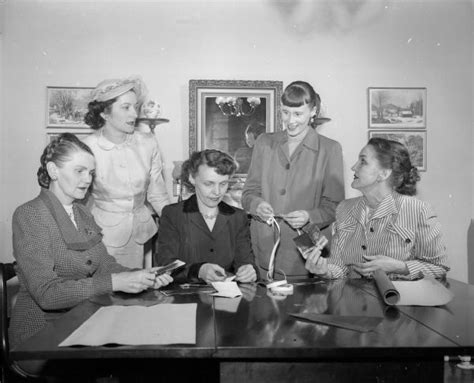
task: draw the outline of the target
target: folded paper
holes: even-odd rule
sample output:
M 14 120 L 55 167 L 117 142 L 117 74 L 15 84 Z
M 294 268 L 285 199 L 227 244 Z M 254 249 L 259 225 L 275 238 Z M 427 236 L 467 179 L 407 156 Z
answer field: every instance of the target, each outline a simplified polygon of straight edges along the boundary
M 217 292 L 210 295 L 217 296 L 231 298 L 232 298 L 243 295 L 239 288 L 236 282 L 212 282 L 212 286 L 217 290 Z

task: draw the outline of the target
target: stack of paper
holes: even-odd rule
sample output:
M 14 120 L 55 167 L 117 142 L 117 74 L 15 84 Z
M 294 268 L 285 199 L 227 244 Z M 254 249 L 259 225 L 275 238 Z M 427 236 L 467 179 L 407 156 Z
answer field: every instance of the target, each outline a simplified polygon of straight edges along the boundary
M 151 307 L 135 306 L 116 306 L 102 307 L 58 346 L 63 347 L 76 345 L 97 346 L 108 344 L 133 345 L 196 344 L 196 303 L 189 304 L 159 304 Z

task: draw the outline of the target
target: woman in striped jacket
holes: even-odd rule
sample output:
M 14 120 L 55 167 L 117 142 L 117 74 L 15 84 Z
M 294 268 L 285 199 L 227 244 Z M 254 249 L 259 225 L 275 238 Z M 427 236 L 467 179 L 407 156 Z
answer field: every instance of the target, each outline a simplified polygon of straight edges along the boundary
M 336 221 L 333 227 L 333 237 L 330 257 L 326 259 L 320 256 L 320 252 L 316 250 L 309 255 L 305 266 L 312 273 L 329 278 L 352 277 L 370 277 L 375 270 L 381 269 L 394 279 L 416 279 L 426 274 L 439 278 L 444 277 L 448 271 L 446 247 L 443 242 L 439 221 L 429 204 L 413 197 L 416 193 L 416 184 L 420 179 L 416 167 L 412 166 L 407 148 L 398 142 L 380 138 L 372 138 L 359 154 L 359 159 L 352 168 L 354 175 L 352 187 L 362 192 L 363 196 L 342 201 L 336 210 Z

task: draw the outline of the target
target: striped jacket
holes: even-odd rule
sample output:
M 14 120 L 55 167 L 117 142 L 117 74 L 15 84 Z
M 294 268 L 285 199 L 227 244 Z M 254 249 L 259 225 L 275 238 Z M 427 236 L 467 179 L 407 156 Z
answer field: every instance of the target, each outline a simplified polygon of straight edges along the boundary
M 341 202 L 336 211 L 336 221 L 333 227 L 333 238 L 328 266 L 334 278 L 338 278 L 348 274 L 352 276 L 356 273 L 352 269 L 351 264 L 364 262 L 363 255 L 385 255 L 405 262 L 409 271 L 408 279 L 415 279 L 424 274 L 442 278 L 448 272 L 446 247 L 443 242 L 439 221 L 429 204 L 414 197 L 403 195 L 393 192 L 382 201 L 372 215 L 368 217 L 368 206 L 364 197 L 353 198 Z

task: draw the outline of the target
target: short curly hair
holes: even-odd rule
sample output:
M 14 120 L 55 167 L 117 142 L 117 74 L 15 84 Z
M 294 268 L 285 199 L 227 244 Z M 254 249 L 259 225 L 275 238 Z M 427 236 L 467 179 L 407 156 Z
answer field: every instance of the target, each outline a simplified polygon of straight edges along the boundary
M 408 195 L 417 195 L 416 185 L 420 178 L 417 168 L 412 165 L 408 148 L 399 142 L 378 137 L 374 137 L 369 140 L 367 145 L 371 146 L 374 150 L 378 161 L 383 168 L 392 170 L 390 181 L 394 190 L 401 194 Z
M 85 124 L 89 125 L 92 129 L 97 130 L 104 126 L 105 121 L 101 115 L 101 113 L 106 113 L 106 114 L 110 113 L 113 102 L 114 104 L 117 100 L 117 98 L 115 98 L 105 101 L 93 101 L 88 104 L 88 111 L 84 117 Z
M 193 152 L 188 160 L 184 161 L 181 172 L 181 182 L 193 193 L 195 189 L 189 179 L 190 175 L 195 177 L 201 165 L 206 165 L 215 169 L 216 173 L 222 175 L 227 175 L 232 176 L 238 168 L 237 164 L 231 156 L 225 152 L 214 149 L 205 149 L 207 150 Z
M 44 188 L 48 189 L 51 182 L 51 178 L 47 170 L 47 163 L 52 162 L 59 166 L 70 159 L 72 151 L 84 151 L 94 156 L 93 152 L 85 143 L 80 140 L 72 133 L 63 133 L 53 139 L 45 148 L 40 159 L 40 166 L 37 172 L 37 179 L 40 186 Z

